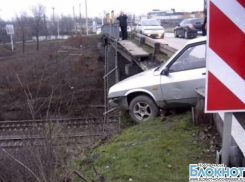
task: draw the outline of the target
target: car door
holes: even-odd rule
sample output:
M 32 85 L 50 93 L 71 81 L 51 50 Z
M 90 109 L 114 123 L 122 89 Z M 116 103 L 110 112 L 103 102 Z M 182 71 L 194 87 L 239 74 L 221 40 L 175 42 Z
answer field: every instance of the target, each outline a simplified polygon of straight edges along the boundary
M 185 20 L 181 22 L 180 25 L 178 33 L 178 35 L 184 35 L 184 32 L 185 28 L 184 27 L 186 23 L 186 20 Z
M 206 48 L 206 43 L 201 43 L 203 44 L 198 44 L 186 47 L 181 53 L 177 56 L 178 58 L 174 60 L 167 66 L 168 70 L 168 75 L 161 73 L 161 87 L 163 95 L 163 99 L 169 107 L 175 107 L 189 104 L 192 105 L 196 103 L 197 93 L 194 91 L 198 88 L 205 88 L 206 68 L 206 58 L 205 54 Z
M 180 29 L 181 31 L 181 25 L 183 24 L 183 20 L 182 23 L 181 21 L 179 25 L 178 25 L 176 30 L 177 34 L 177 35 L 181 35 L 180 31 L 181 33 Z

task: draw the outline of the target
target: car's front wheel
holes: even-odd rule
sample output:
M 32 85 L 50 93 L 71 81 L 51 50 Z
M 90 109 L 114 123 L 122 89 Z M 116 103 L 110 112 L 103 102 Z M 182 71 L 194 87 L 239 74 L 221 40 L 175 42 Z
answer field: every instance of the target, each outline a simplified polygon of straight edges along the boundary
M 157 117 L 159 110 L 157 106 L 153 100 L 149 97 L 144 95 L 140 96 L 138 96 L 133 99 L 130 103 L 129 108 L 129 113 L 132 120 L 138 123 L 139 123 L 150 120 L 156 117 Z
M 174 32 L 174 37 L 177 38 L 178 36 L 176 29 Z

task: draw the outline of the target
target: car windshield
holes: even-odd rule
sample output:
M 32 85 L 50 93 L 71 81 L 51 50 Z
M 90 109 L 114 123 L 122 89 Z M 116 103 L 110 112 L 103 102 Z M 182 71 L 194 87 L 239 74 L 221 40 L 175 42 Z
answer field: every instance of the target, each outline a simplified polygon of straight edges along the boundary
M 146 20 L 142 21 L 142 26 L 159 26 L 159 22 L 156 20 Z

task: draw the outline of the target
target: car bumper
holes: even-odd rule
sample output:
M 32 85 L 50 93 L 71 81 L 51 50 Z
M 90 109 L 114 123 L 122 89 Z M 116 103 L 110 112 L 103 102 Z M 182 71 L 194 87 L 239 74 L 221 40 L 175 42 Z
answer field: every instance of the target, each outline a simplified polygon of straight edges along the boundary
M 193 37 L 197 36 L 197 31 L 188 31 L 188 36 L 195 36 Z
M 197 36 L 197 32 L 199 32 L 195 29 L 187 29 L 188 35 L 191 36 Z
M 109 99 L 109 105 L 113 107 L 119 107 L 119 109 L 123 110 L 127 110 L 129 109 L 127 99 L 127 97 L 120 97 L 116 98 L 113 98 Z
M 162 37 L 163 36 L 165 32 L 163 31 L 159 32 L 161 31 L 158 32 L 154 31 L 155 32 L 151 31 L 146 31 L 142 33 L 146 35 L 146 36 L 153 37 Z

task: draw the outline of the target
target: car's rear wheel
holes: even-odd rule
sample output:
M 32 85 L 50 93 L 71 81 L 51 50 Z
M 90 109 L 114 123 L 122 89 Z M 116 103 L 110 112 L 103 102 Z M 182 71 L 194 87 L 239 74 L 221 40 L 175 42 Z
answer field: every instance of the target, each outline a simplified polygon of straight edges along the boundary
M 174 37 L 177 38 L 178 36 L 176 29 L 174 32 Z
M 156 117 L 157 117 L 159 110 L 157 106 L 153 100 L 150 97 L 142 95 L 143 96 L 138 96 L 134 98 L 131 102 L 129 106 L 129 113 L 132 120 L 138 123 L 144 122 L 152 119 Z

